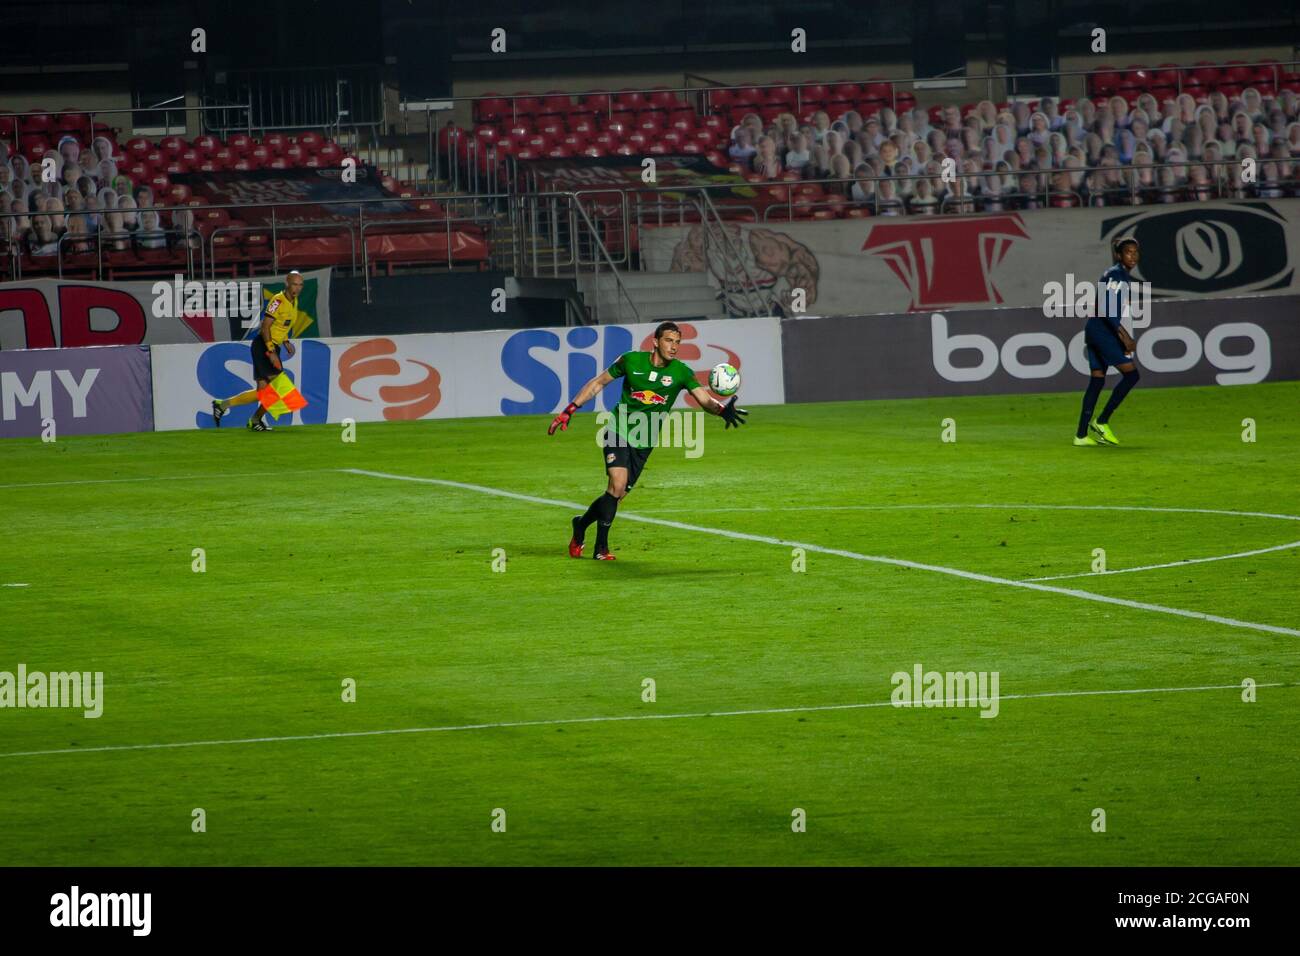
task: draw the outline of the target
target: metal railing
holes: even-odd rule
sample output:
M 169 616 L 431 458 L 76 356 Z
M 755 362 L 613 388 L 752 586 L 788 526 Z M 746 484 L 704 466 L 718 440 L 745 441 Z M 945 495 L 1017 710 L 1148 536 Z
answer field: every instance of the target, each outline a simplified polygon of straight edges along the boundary
M 329 130 L 377 128 L 385 122 L 382 80 L 379 66 L 363 64 L 313 68 L 291 67 L 261 67 L 226 71 L 226 82 L 220 89 L 230 89 L 248 105 L 247 128 L 260 131 Z M 205 101 L 214 95 L 205 84 L 203 95 Z
M 493 225 L 497 220 L 496 214 L 474 212 L 468 215 L 449 213 L 447 217 L 415 217 L 378 221 L 365 219 L 367 209 L 385 204 L 435 201 L 446 210 L 455 207 L 456 203 L 475 200 L 484 204 L 505 203 L 506 195 L 483 195 L 476 197 L 430 195 L 412 199 L 388 197 L 341 200 L 263 202 L 139 207 L 131 211 L 139 215 L 150 212 L 171 216 L 188 213 L 198 221 L 208 210 L 270 210 L 270 221 L 264 224 L 226 223 L 214 227 L 206 238 L 198 225 L 186 232 L 199 235 L 199 270 L 195 271 L 192 256 L 187 256 L 186 278 L 215 278 L 217 263 L 215 236 L 224 233 L 270 233 L 272 271 L 279 271 L 279 239 L 286 233 L 310 231 L 350 235 L 351 273 L 358 276 L 360 265 L 365 265 L 368 274 L 368 257 L 358 239 L 367 230 L 384 225 L 393 228 L 410 225 L 434 224 L 444 226 L 450 238 L 453 223 Z M 332 221 L 301 223 L 281 221 L 280 211 L 304 206 L 319 207 L 357 207 L 356 221 L 341 217 Z M 0 238 L 10 234 L 4 224 L 9 220 L 36 219 L 42 216 L 97 216 L 101 221 L 107 210 L 88 212 L 65 209 L 61 212 L 0 212 Z M 57 267 L 61 276 L 64 264 L 63 241 L 102 242 L 105 236 L 113 236 L 101 228 L 92 233 L 76 234 L 64 233 L 58 237 Z M 23 238 L 6 242 L 12 260 L 21 263 Z M 102 253 L 97 263 L 96 274 L 103 276 Z M 21 276 L 20 266 L 10 266 L 15 279 Z M 454 265 L 449 243 L 449 268 Z M 369 302 L 369 285 L 365 301 Z

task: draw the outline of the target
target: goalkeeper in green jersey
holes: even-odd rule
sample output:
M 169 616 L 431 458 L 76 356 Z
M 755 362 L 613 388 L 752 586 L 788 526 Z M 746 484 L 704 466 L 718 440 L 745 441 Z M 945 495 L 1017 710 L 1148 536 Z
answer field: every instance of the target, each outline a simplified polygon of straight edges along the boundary
M 597 538 L 593 557 L 597 560 L 615 560 L 609 551 L 608 536 L 620 500 L 633 488 L 653 448 L 654 416 L 671 408 L 679 393 L 687 389 L 703 409 L 724 419 L 727 428 L 743 425 L 747 411 L 737 407 L 735 395 L 725 404 L 714 398 L 696 379 L 693 371 L 676 357 L 681 341 L 681 331 L 674 322 L 663 322 L 656 328 L 652 352 L 628 351 L 607 369 L 588 382 L 550 425 L 548 434 L 566 430 L 573 414 L 616 378 L 623 377 L 623 392 L 602 449 L 608 480 L 605 492 L 593 502 L 584 515 L 573 517 L 569 554 L 575 558 L 582 556 L 586 531 L 593 522 L 597 524 Z M 649 419 L 652 427 L 646 428 L 638 419 Z

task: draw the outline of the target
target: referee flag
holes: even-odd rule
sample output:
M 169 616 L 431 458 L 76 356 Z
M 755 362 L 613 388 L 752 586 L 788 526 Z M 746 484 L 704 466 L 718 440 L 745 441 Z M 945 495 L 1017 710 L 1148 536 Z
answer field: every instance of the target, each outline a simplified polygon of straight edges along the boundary
M 291 413 L 307 406 L 308 402 L 285 372 L 281 371 L 267 386 L 258 393 L 260 404 L 277 419 L 283 415 Z

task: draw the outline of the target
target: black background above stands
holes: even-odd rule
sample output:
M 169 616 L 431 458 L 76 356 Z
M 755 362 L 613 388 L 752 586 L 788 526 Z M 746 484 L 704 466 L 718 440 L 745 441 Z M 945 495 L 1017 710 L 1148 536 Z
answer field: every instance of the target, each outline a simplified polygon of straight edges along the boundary
M 605 0 L 599 4 L 549 3 L 532 0 L 378 0 L 70 0 L 5 0 L 0 7 L 0 62 L 9 70 L 112 63 L 153 70 L 191 60 L 207 71 L 283 66 L 300 69 L 348 64 L 385 64 L 393 69 L 407 99 L 448 95 L 454 78 L 674 69 L 708 73 L 709 68 L 752 66 L 757 72 L 821 63 L 917 62 L 930 75 L 956 66 L 960 57 L 987 56 L 1019 67 L 1038 66 L 1047 44 L 1058 55 L 1087 52 L 1091 27 L 1106 27 L 1109 57 L 1127 52 L 1279 44 L 1300 41 L 1300 4 L 1295 0 L 1136 0 L 921 0 L 926 16 L 892 0 L 817 0 L 803 3 L 772 0 Z M 190 31 L 197 26 L 207 30 L 208 52 L 199 56 L 190 52 Z M 507 30 L 507 53 L 494 55 L 488 49 L 492 29 Z M 790 52 L 790 30 L 807 30 L 809 53 Z

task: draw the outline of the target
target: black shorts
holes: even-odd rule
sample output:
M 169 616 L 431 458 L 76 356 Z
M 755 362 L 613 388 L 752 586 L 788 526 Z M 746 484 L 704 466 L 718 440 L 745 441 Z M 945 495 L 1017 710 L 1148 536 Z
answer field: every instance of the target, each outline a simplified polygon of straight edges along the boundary
M 606 470 L 615 467 L 622 467 L 628 470 L 627 491 L 631 491 L 643 469 L 654 448 L 636 448 L 625 444 L 607 443 L 602 449 Z M 617 436 L 610 436 L 616 440 Z
M 251 342 L 251 351 L 255 381 L 264 380 L 268 382 L 276 377 L 280 372 L 268 357 L 264 341 L 260 336 Z M 279 346 L 276 347 L 277 358 L 279 354 Z

